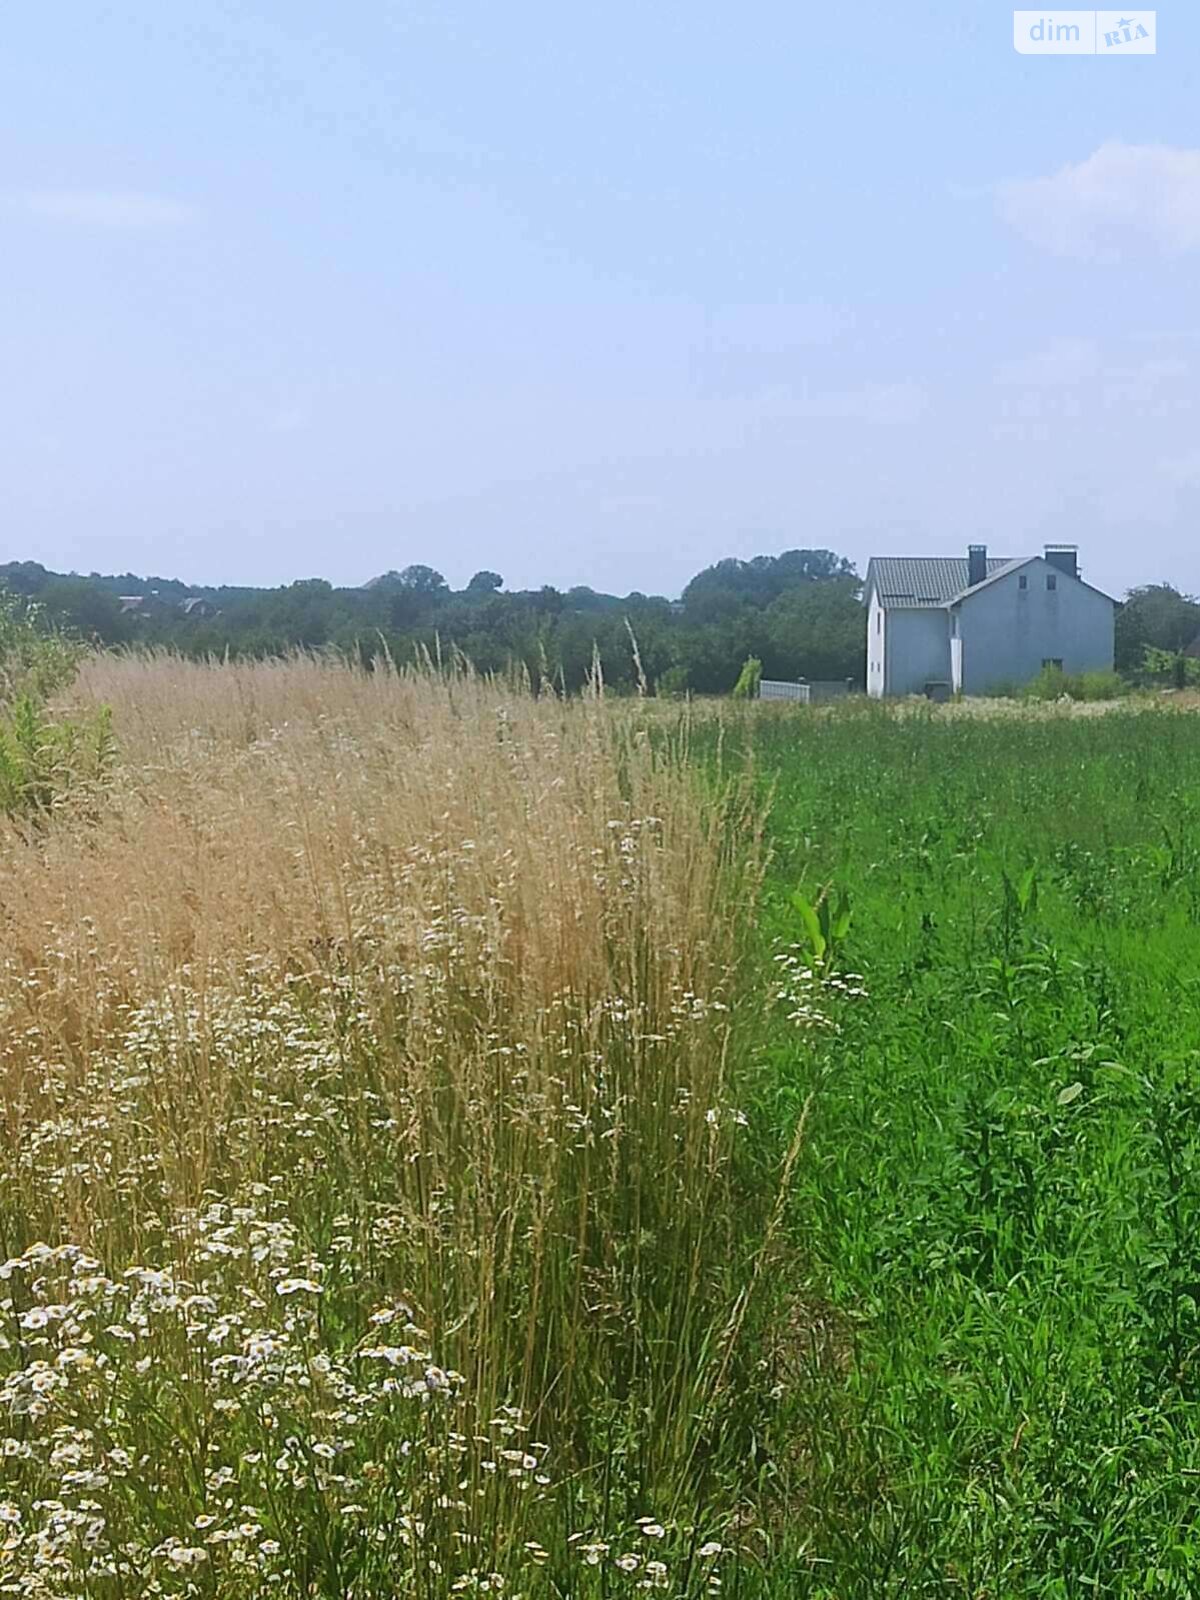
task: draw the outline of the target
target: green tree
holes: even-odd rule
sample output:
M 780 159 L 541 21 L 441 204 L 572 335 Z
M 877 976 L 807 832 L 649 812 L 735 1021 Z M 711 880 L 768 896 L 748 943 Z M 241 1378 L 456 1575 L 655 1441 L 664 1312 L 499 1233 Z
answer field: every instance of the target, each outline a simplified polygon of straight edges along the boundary
M 504 582 L 503 578 L 499 573 L 485 569 L 477 572 L 470 579 L 466 587 L 465 593 L 473 596 L 484 597 L 495 593 L 502 589 Z
M 82 637 L 108 644 L 127 642 L 134 636 L 134 626 L 122 612 L 119 599 L 115 593 L 87 579 L 72 577 L 52 577 L 42 588 L 38 597 L 48 619 L 77 633 Z
M 1179 652 L 1185 650 L 1200 634 L 1200 601 L 1179 591 L 1167 583 L 1140 586 L 1130 590 L 1116 618 L 1115 665 L 1120 671 L 1135 671 L 1141 667 L 1148 646 L 1159 651 Z
M 447 582 L 441 573 L 429 566 L 417 563 L 408 566 L 401 570 L 397 576 L 398 586 L 415 594 L 426 596 L 439 596 L 449 592 Z
M 832 680 L 851 678 L 860 683 L 865 679 L 866 622 L 856 579 L 841 579 L 823 583 L 810 583 L 781 595 L 765 613 L 767 640 L 765 660 L 768 676 L 790 679 L 802 678 Z

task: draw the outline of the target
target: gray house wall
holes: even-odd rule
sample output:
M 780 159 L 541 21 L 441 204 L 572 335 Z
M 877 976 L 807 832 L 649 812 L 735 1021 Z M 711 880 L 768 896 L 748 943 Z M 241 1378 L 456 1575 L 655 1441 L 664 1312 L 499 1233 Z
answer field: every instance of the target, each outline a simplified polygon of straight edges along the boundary
M 1112 600 L 1054 568 L 1040 557 L 968 596 L 955 607 L 962 644 L 963 692 L 979 695 L 1006 683 L 1024 683 L 1037 675 L 1046 660 L 1061 659 L 1066 673 L 1113 669 L 1115 607 Z M 1047 588 L 1047 578 L 1057 577 L 1054 589 Z M 1028 580 L 1025 589 L 1020 588 L 1021 576 Z
M 887 607 L 884 626 L 885 664 L 883 693 L 890 695 L 920 694 L 930 680 L 950 681 L 949 614 L 945 607 L 901 607 Z

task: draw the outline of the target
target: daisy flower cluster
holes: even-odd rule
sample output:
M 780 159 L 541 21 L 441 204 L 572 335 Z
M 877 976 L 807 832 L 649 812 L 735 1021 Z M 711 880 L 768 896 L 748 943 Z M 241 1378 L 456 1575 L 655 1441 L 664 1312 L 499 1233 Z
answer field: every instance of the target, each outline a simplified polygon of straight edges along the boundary
M 774 995 L 775 1003 L 787 1009 L 788 1020 L 801 1029 L 839 1031 L 835 1013 L 839 1003 L 854 1002 L 869 998 L 863 975 L 849 972 L 843 973 L 822 970 L 812 965 L 804 946 L 792 944 L 775 954 L 776 973 Z

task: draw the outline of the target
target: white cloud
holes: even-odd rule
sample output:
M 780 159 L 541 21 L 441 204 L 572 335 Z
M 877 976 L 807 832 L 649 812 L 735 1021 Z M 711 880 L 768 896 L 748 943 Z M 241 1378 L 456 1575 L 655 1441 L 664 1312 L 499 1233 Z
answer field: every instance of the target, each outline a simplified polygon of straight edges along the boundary
M 191 207 L 159 196 L 136 192 L 81 190 L 47 191 L 29 192 L 12 198 L 10 203 L 31 214 L 64 223 L 122 229 L 145 229 L 176 226 L 193 221 L 195 213 Z
M 1082 162 L 1067 165 L 1049 177 L 1005 181 L 996 187 L 996 203 L 1001 216 L 1033 243 L 1061 256 L 1113 261 L 1148 247 L 1170 257 L 1200 249 L 1200 150 L 1154 145 L 1131 145 L 1113 141 L 1104 144 Z

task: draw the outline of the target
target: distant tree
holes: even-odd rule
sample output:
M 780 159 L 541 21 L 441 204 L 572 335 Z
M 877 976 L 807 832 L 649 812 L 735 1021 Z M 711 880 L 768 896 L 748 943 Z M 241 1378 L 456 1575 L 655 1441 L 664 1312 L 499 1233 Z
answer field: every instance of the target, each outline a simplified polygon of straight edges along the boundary
M 685 612 L 696 620 L 706 621 L 733 614 L 745 606 L 762 610 L 786 591 L 809 584 L 825 583 L 834 580 L 859 582 L 852 563 L 828 550 L 813 550 L 789 550 L 778 556 L 758 556 L 746 561 L 729 557 L 697 574 L 684 589 L 682 597 Z
M 768 675 L 788 679 L 805 678 L 831 680 L 852 678 L 861 683 L 865 677 L 866 621 L 856 579 L 845 578 L 791 589 L 779 597 L 763 614 L 766 631 L 765 657 Z
M 431 596 L 441 595 L 448 592 L 448 586 L 442 574 L 429 566 L 421 564 L 412 564 L 401 570 L 397 576 L 398 586 L 417 594 Z
M 798 583 L 837 580 L 852 580 L 857 583 L 858 576 L 853 564 L 847 559 L 825 549 L 810 550 L 799 549 L 786 551 L 776 558 L 773 575 L 784 589 Z
M 86 639 L 108 644 L 127 641 L 134 634 L 129 619 L 122 615 L 120 604 L 115 594 L 84 578 L 56 577 L 50 579 L 41 590 L 38 599 L 45 609 L 47 617 Z
M 1177 652 L 1185 650 L 1200 634 L 1200 601 L 1177 590 L 1168 583 L 1141 586 L 1130 590 L 1116 618 L 1115 664 L 1119 671 L 1135 671 L 1142 665 L 1147 647 L 1162 651 Z
M 51 579 L 58 575 L 49 572 L 40 564 L 32 561 L 20 562 L 15 561 L 0 566 L 0 588 L 5 588 L 16 594 L 31 595 L 39 593 Z
M 477 596 L 483 596 L 497 592 L 503 587 L 504 581 L 502 576 L 498 573 L 485 569 L 477 572 L 470 579 L 466 587 L 466 593 Z

